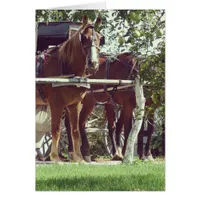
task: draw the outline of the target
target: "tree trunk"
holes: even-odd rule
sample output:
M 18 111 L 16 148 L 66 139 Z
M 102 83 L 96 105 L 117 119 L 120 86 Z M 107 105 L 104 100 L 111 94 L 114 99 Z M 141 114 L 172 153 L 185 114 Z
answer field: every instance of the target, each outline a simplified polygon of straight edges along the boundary
M 35 52 L 37 52 L 37 47 L 38 33 L 38 23 L 36 21 L 35 30 Z
M 135 90 L 137 107 L 136 110 L 136 119 L 134 124 L 131 130 L 127 141 L 127 145 L 125 155 L 123 161 L 123 163 L 133 163 L 134 150 L 134 146 L 136 142 L 137 137 L 142 125 L 144 113 L 145 101 L 146 99 L 144 98 L 143 89 L 143 84 L 142 86 L 140 82 L 139 75 L 135 80 Z

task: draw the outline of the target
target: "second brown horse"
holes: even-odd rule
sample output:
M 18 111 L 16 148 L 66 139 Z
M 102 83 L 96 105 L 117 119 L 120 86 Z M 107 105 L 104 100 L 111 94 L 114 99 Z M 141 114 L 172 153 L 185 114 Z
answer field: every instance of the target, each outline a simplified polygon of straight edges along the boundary
M 115 126 L 115 113 L 113 107 L 115 103 L 123 106 L 123 110 L 125 114 L 123 118 L 124 125 L 125 139 L 125 143 L 126 145 L 127 137 L 131 129 L 132 121 L 132 116 L 133 110 L 136 106 L 135 92 L 134 91 L 133 86 L 122 90 L 118 90 L 115 86 L 110 93 L 106 88 L 113 88 L 113 86 L 93 85 L 90 92 L 88 92 L 82 103 L 83 106 L 80 115 L 80 119 L 79 123 L 80 131 L 82 142 L 81 151 L 83 156 L 85 160 L 89 162 L 91 161 L 90 154 L 89 145 L 85 129 L 85 125 L 89 116 L 92 112 L 97 102 L 105 102 L 105 108 L 108 121 L 108 125 L 109 133 L 112 143 L 113 147 L 113 153 L 118 159 L 123 157 L 119 147 L 117 147 L 114 136 Z M 123 53 L 118 56 L 112 61 L 106 57 L 102 56 L 99 60 L 100 65 L 99 70 L 95 75 L 89 78 L 100 79 L 134 79 L 139 69 L 139 65 L 136 56 L 131 53 Z M 65 119 L 65 124 L 67 129 L 69 144 L 69 153 L 73 150 L 71 141 L 70 126 L 69 121 L 67 115 Z

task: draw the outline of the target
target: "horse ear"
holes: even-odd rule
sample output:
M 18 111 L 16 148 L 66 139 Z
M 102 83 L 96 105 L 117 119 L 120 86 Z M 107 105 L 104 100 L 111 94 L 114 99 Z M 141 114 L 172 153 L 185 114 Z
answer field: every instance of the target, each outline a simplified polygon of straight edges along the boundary
M 82 24 L 84 25 L 88 23 L 88 16 L 84 15 L 82 18 Z
M 98 17 L 97 18 L 95 24 L 99 25 L 102 24 L 102 20 L 100 16 Z

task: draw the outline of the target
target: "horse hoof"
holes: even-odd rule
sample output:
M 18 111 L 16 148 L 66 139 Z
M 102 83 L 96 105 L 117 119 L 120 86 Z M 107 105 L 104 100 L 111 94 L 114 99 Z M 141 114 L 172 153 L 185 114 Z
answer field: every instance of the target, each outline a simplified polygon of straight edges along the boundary
M 73 160 L 73 152 L 68 152 L 68 155 L 69 159 Z
M 77 155 L 73 153 L 72 158 L 73 162 L 81 163 L 85 163 L 87 162 L 83 159 L 82 155 Z
M 121 156 L 117 154 L 115 154 L 112 159 L 113 160 L 117 161 L 115 160 L 121 160 L 122 161 L 123 160 L 123 156 Z
M 62 160 L 60 159 L 58 155 L 51 155 L 50 153 L 50 161 L 58 163 L 58 162 L 62 162 Z
M 85 161 L 91 163 L 89 162 L 93 162 L 91 160 L 91 156 L 83 156 L 83 157 Z
M 150 161 L 154 161 L 154 159 L 152 155 L 148 155 L 147 157 L 146 155 L 146 159 Z

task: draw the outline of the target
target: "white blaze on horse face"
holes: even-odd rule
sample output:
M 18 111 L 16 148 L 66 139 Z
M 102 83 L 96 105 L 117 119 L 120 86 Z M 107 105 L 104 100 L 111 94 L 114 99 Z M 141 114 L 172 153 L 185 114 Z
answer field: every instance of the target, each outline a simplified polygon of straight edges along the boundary
M 94 40 L 92 40 L 91 51 L 91 62 L 94 64 L 94 68 L 97 68 L 98 66 L 98 56 L 97 51 Z

